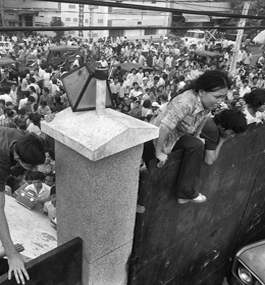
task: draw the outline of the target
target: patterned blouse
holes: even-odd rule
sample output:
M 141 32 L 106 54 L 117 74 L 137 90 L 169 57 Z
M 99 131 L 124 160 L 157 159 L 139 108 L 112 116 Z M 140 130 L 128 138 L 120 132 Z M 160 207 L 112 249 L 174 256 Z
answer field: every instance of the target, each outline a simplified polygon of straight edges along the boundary
M 196 94 L 194 90 L 188 90 L 177 96 L 169 102 L 166 109 L 161 113 L 158 116 L 154 121 L 154 124 L 159 127 L 161 123 L 165 124 L 170 130 L 170 132 L 166 140 L 163 145 L 162 151 L 166 153 L 166 154 L 170 153 L 175 144 L 179 138 L 185 134 L 189 134 L 193 135 L 197 129 L 200 125 L 205 123 L 209 113 L 204 108 L 201 102 L 200 97 Z

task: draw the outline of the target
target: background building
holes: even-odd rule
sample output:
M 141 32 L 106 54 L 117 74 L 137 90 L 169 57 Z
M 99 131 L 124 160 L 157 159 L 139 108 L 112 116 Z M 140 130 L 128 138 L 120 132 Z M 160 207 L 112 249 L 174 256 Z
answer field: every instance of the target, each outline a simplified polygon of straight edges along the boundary
M 121 29 L 110 31 L 65 31 L 66 35 L 71 35 L 77 37 L 92 38 L 98 38 L 110 36 L 126 36 L 130 39 L 143 38 L 148 38 L 151 36 L 157 38 L 166 34 L 167 30 L 152 29 L 140 30 L 136 27 L 145 26 L 151 27 L 158 26 L 164 27 L 169 26 L 179 26 L 192 25 L 199 27 L 205 24 L 213 26 L 219 22 L 220 18 L 201 15 L 193 15 L 178 13 L 173 14 L 171 13 L 151 11 L 144 11 L 133 9 L 129 9 L 88 5 L 38 1 L 32 0 L 0 0 L 2 25 L 7 26 L 49 26 L 51 21 L 55 17 L 61 19 L 65 27 L 70 26 L 117 26 Z M 150 6 L 151 5 L 188 10 L 226 12 L 230 9 L 230 2 L 212 2 L 189 1 L 176 3 L 170 0 L 166 0 L 163 2 L 157 2 L 154 0 L 130 1 L 119 1 L 123 3 L 138 4 Z M 135 27 L 135 30 L 127 30 L 122 27 L 126 26 Z M 54 35 L 54 33 L 44 32 L 47 34 Z

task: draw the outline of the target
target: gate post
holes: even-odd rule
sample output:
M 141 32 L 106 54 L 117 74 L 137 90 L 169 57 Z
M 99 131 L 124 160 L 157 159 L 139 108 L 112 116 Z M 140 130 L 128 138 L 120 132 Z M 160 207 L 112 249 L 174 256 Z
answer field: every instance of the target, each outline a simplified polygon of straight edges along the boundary
M 58 113 L 52 122 L 42 122 L 42 130 L 47 134 L 55 139 L 56 171 L 58 241 L 59 245 L 79 236 L 83 241 L 83 272 L 82 277 L 83 285 L 94 284 L 101 285 L 126 284 L 127 279 L 126 264 L 132 248 L 139 178 L 139 168 L 143 147 L 143 143 L 158 137 L 158 128 L 146 123 L 108 108 L 100 115 L 96 111 L 74 112 L 69 108 Z

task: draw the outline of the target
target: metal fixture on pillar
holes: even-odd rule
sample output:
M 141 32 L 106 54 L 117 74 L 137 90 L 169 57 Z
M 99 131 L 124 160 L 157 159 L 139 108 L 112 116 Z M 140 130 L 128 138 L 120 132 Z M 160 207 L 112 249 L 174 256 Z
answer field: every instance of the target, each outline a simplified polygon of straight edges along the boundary
M 71 108 L 73 112 L 92 110 L 95 110 L 97 105 L 97 114 L 103 114 L 103 106 L 105 101 L 105 108 L 113 108 L 113 102 L 110 89 L 109 84 L 107 80 L 108 74 L 108 69 L 102 68 L 98 68 L 95 70 L 90 65 L 85 65 L 73 70 L 66 74 L 62 76 L 62 80 Z M 97 92 L 102 92 L 106 94 L 97 94 Z

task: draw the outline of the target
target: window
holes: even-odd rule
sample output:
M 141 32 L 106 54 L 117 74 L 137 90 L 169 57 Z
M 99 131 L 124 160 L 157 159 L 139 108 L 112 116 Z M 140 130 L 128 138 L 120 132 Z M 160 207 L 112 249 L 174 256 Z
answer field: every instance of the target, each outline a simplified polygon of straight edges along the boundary
M 85 19 L 85 23 L 88 23 L 88 19 Z
M 75 9 L 77 7 L 74 5 L 68 5 L 68 8 L 71 9 Z
M 98 33 L 93 33 L 92 36 L 94 38 L 98 38 Z
M 98 19 L 98 23 L 101 24 L 103 24 L 103 19 Z
M 73 18 L 73 22 L 78 22 L 78 18 Z
M 66 18 L 65 21 L 71 21 L 71 18 Z
M 147 30 L 148 29 L 144 30 L 144 35 L 156 35 L 157 30 L 155 29 L 149 29 Z
M 100 7 L 98 6 L 93 6 L 94 9 L 98 9 Z
M 120 37 L 124 35 L 124 30 L 110 30 L 109 33 L 109 37 Z

